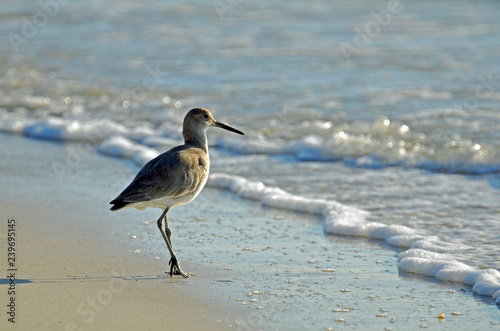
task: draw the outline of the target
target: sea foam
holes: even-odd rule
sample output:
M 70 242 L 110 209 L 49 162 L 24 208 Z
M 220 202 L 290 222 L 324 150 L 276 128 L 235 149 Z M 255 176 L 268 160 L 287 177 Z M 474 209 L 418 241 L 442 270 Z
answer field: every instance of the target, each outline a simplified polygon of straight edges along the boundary
M 23 128 L 23 133 L 33 138 L 54 140 L 73 141 L 89 141 L 98 142 L 104 139 L 111 134 L 125 134 L 131 131 L 122 125 L 110 120 L 95 120 L 83 122 L 78 120 L 67 119 L 58 117 L 51 117 L 39 120 Z
M 299 161 L 341 161 L 352 166 L 375 169 L 396 166 L 403 166 L 409 168 L 418 168 L 449 173 L 470 174 L 483 174 L 500 172 L 500 156 L 497 152 L 495 146 L 483 146 L 468 142 L 455 147 L 456 141 L 439 144 L 427 138 L 423 134 L 412 138 L 406 137 L 394 137 L 388 134 L 378 133 L 375 126 L 367 128 L 367 134 L 354 134 L 340 131 L 328 136 L 320 136 L 313 134 L 294 140 L 281 140 L 273 141 L 258 139 L 235 140 L 227 137 L 218 138 L 217 142 L 218 146 L 235 153 L 242 154 L 291 155 Z M 408 126 L 402 125 L 400 131 Z
M 484 174 L 500 172 L 500 155 L 495 146 L 475 144 L 469 140 L 461 141 L 460 139 L 438 142 L 422 133 L 409 134 L 410 127 L 402 123 L 385 125 L 375 121 L 347 131 L 340 129 L 318 130 L 318 124 L 300 128 L 291 127 L 286 130 L 305 132 L 293 139 L 266 139 L 261 136 L 240 140 L 224 137 L 216 139 L 213 145 L 236 154 L 290 155 L 299 161 L 340 161 L 350 166 L 375 169 L 398 166 L 450 173 L 469 174 Z M 5 113 L 0 115 L 0 130 L 8 133 L 23 134 L 33 138 L 63 141 L 87 141 L 98 143 L 112 136 L 120 135 L 150 147 L 162 146 L 171 147 L 182 139 L 178 124 L 165 122 L 153 130 L 155 121 L 153 115 L 147 120 L 139 122 L 129 121 L 121 123 L 109 118 L 94 120 L 53 116 L 35 119 L 18 114 Z

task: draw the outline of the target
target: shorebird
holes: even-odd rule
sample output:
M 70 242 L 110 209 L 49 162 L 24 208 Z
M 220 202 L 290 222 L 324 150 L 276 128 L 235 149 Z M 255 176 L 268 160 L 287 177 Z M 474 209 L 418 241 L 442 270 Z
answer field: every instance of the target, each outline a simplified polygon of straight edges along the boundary
M 215 120 L 209 110 L 201 108 L 194 108 L 188 112 L 184 119 L 183 126 L 183 135 L 185 143 L 161 154 L 144 165 L 127 188 L 111 201 L 113 205 L 109 210 L 114 211 L 129 208 L 135 208 L 142 210 L 152 207 L 161 208 L 163 212 L 157 222 L 158 227 L 164 239 L 171 256 L 169 263 L 170 267 L 170 275 L 181 275 L 185 278 L 189 276 L 180 267 L 171 242 L 171 231 L 168 226 L 167 213 L 171 208 L 181 206 L 191 202 L 201 192 L 207 181 L 210 164 L 206 133 L 207 129 L 213 126 L 221 128 L 243 135 L 243 132 Z M 163 227 L 163 218 L 165 222 L 165 231 Z

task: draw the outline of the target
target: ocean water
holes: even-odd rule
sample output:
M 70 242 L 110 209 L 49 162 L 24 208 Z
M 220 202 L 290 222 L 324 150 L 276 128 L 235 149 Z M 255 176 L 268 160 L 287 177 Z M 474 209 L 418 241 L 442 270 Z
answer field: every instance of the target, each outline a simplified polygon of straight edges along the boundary
M 83 3 L 53 0 L 45 2 L 5 1 L 0 12 L 0 131 L 67 142 L 68 162 L 53 165 L 55 177 L 83 165 L 86 153 L 97 153 L 132 160 L 139 166 L 161 152 L 181 142 L 181 119 L 190 108 L 202 106 L 211 109 L 215 118 L 246 132 L 245 138 L 215 128 L 209 132 L 212 164 L 210 186 L 231 190 L 240 197 L 259 201 L 264 205 L 320 215 L 325 233 L 379 239 L 402 250 L 399 256 L 399 269 L 471 285 L 475 292 L 500 301 L 500 203 L 500 72 L 498 64 L 500 23 L 496 17 L 500 4 L 494 1 L 345 1 L 327 2 L 305 1 L 218 1 L 202 4 L 192 1 L 89 1 Z

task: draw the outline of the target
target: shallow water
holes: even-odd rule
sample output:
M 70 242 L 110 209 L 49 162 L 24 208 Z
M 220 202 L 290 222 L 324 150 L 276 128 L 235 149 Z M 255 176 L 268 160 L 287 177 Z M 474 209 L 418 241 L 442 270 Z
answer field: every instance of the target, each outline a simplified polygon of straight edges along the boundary
M 0 130 L 42 139 L 69 140 L 81 143 L 68 149 L 68 161 L 59 168 L 62 172 L 79 165 L 89 146 L 98 144 L 102 154 L 134 159 L 139 164 L 180 141 L 181 120 L 188 109 L 198 105 L 211 109 L 215 117 L 246 132 L 244 139 L 219 130 L 210 130 L 212 173 L 226 173 L 278 187 L 299 197 L 336 202 L 368 211 L 367 222 L 406 226 L 427 239 L 407 246 L 448 254 L 455 260 L 479 269 L 499 269 L 500 209 L 497 198 L 500 187 L 500 146 L 499 119 L 500 89 L 498 64 L 500 23 L 494 15 L 500 4 L 490 1 L 401 2 L 393 9 L 388 1 L 368 1 L 321 3 L 300 1 L 272 2 L 231 1 L 231 6 L 215 9 L 212 3 L 176 2 L 89 1 L 84 4 L 70 2 L 43 9 L 38 3 L 10 1 L 2 6 L 0 33 L 4 37 L 0 49 Z M 393 239 L 393 243 L 404 246 L 408 238 Z M 426 272 L 412 264 L 413 272 Z M 117 141 L 117 135 L 133 142 Z

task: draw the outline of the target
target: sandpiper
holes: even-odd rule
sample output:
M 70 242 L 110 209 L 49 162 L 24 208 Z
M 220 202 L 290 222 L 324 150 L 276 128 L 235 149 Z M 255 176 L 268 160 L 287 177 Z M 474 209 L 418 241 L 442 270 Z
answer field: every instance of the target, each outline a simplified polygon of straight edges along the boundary
M 197 196 L 206 184 L 209 172 L 210 163 L 207 142 L 206 131 L 209 127 L 214 126 L 221 128 L 243 135 L 244 133 L 214 119 L 209 110 L 201 108 L 196 108 L 189 111 L 184 119 L 183 128 L 184 145 L 175 147 L 151 160 L 141 169 L 128 187 L 109 203 L 114 205 L 109 210 L 114 211 L 129 208 L 136 208 L 142 210 L 151 207 L 161 208 L 163 212 L 157 222 L 158 227 L 165 241 L 171 256 L 170 264 L 170 277 L 174 274 L 189 277 L 181 269 L 171 243 L 171 231 L 168 226 L 167 213 L 171 208 L 187 204 Z M 163 218 L 165 222 L 165 231 L 163 227 Z

